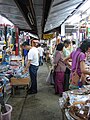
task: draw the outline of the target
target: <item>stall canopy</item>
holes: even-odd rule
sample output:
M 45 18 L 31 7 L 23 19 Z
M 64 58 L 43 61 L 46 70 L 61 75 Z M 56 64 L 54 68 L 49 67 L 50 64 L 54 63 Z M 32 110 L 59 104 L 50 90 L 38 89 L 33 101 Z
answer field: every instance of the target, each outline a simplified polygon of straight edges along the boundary
M 84 1 L 88 1 L 86 0 L 0 0 L 0 14 L 10 20 L 11 22 L 22 30 L 29 30 L 29 32 L 31 32 L 39 36 L 39 37 L 42 36 L 43 33 L 51 30 L 55 28 L 60 27 L 60 26 L 69 16 L 73 15 L 73 14 Z
M 13 26 L 12 22 L 11 22 L 7 19 L 4 17 L 3 18 L 0 14 L 0 25 L 3 25 L 1 26 L 5 25 L 9 25 Z
M 85 0 L 54 0 L 52 3 L 50 11 L 48 15 L 47 21 L 44 29 L 44 32 L 46 32 L 58 27 L 70 16 L 73 15 L 73 14 L 78 8 Z
M 30 26 L 29 25 L 22 14 L 18 7 L 14 1 L 15 0 L 0 0 L 0 14 L 8 19 L 13 23 L 15 23 L 13 24 L 17 26 L 21 29 L 26 29 L 31 30 Z

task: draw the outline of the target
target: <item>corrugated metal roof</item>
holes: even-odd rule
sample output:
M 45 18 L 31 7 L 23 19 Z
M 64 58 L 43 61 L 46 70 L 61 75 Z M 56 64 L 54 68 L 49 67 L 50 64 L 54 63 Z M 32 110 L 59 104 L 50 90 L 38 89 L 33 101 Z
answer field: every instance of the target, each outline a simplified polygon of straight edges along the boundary
M 37 28 L 39 37 L 41 37 L 42 33 L 42 23 L 43 9 L 43 0 L 34 0 L 33 3 L 34 8 L 36 16 Z
M 71 15 L 76 9 L 83 1 L 84 0 L 54 0 L 52 3 L 51 9 L 50 9 L 48 17 L 44 30 L 44 32 L 46 32 L 58 27 L 66 20 L 64 19 L 68 19 L 66 18 Z
M 31 29 L 24 17 L 23 14 L 22 14 L 14 1 L 15 0 L 0 0 L 0 14 L 8 19 L 15 25 L 21 29 L 26 29 L 31 30 Z

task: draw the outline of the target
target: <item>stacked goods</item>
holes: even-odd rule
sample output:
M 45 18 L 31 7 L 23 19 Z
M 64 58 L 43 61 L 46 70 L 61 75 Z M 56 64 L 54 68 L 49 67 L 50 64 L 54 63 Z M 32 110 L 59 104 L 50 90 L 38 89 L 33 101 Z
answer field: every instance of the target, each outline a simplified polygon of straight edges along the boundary
M 81 120 L 89 120 L 90 114 L 90 100 L 86 100 L 86 102 L 81 103 L 83 102 L 75 104 L 70 107 L 69 110 L 70 115 L 74 118 L 78 120 L 78 119 Z

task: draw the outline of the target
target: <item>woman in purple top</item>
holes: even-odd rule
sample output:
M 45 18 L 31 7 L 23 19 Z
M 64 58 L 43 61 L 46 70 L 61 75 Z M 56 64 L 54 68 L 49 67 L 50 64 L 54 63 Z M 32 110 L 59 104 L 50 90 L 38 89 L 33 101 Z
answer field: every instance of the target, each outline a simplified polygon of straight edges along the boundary
M 62 95 L 63 89 L 64 79 L 64 75 L 66 68 L 65 63 L 63 61 L 64 58 L 63 51 L 64 44 L 62 43 L 61 43 L 57 45 L 55 56 L 54 60 L 55 68 L 55 94 L 60 94 L 61 97 Z
M 75 82 L 72 82 L 72 73 L 75 72 L 76 68 L 77 65 L 77 67 L 77 71 L 76 71 L 80 78 L 82 76 L 80 75 L 85 75 L 86 74 L 90 75 L 90 72 L 85 69 L 85 62 L 86 54 L 85 54 L 88 50 L 90 47 L 90 40 L 85 40 L 85 42 L 84 40 L 78 49 L 77 47 L 77 50 L 72 52 L 70 55 L 71 56 L 69 56 L 64 60 L 66 63 L 66 64 L 70 65 L 68 61 L 70 60 L 68 59 L 72 59 L 71 71 L 71 75 L 70 80 L 71 80 L 70 85 L 70 89 L 78 88 L 78 86 L 73 83 Z M 78 60 L 78 64 L 77 64 L 77 60 Z

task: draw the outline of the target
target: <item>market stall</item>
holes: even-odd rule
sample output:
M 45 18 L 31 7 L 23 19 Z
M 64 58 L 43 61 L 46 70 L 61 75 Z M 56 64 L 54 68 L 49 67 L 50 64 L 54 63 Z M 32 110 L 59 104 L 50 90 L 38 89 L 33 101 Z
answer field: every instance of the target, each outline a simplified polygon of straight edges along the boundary
M 84 85 L 84 87 L 80 89 L 68 91 L 63 93 L 63 97 L 59 99 L 60 109 L 61 107 L 62 112 L 62 116 L 63 120 L 67 119 L 68 120 L 90 120 L 90 85 Z
M 23 67 L 22 65 L 22 58 L 19 56 L 12 56 L 11 59 L 10 63 L 8 65 L 2 64 L 4 65 L 0 64 L 0 94 L 3 94 L 4 100 L 6 103 L 9 97 L 10 97 L 11 93 L 14 95 L 15 86 L 24 86 L 25 88 L 29 86 L 30 83 L 29 74 L 27 71 L 24 75 L 23 72 L 24 65 Z

